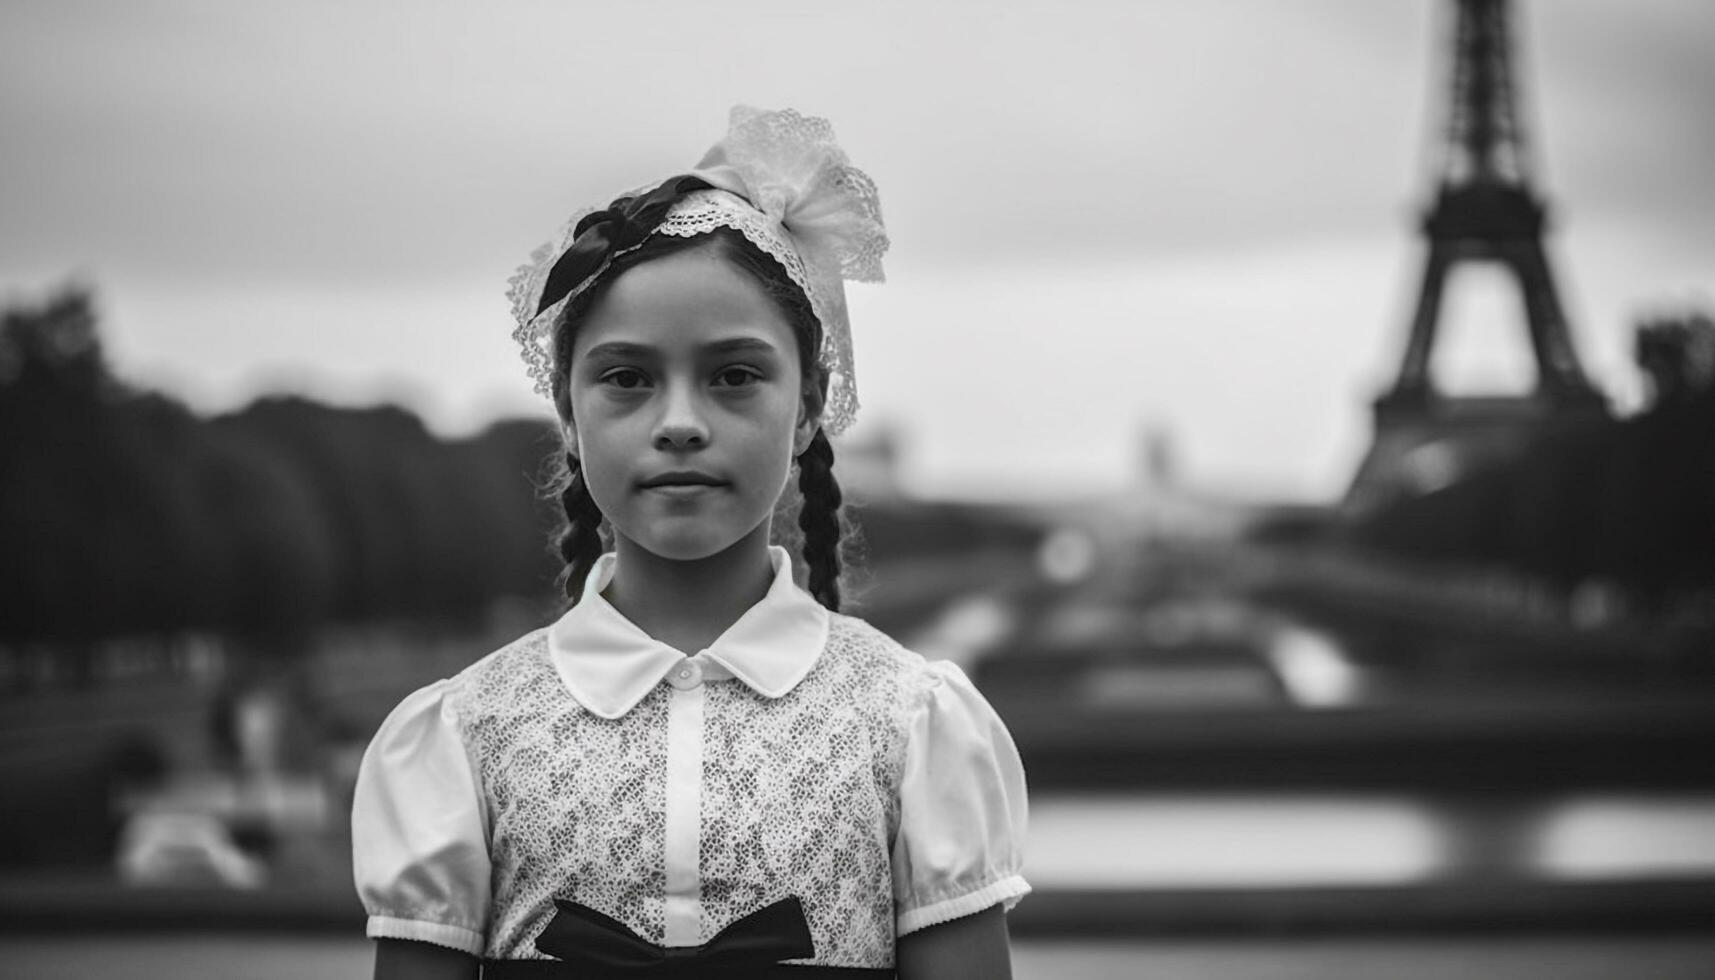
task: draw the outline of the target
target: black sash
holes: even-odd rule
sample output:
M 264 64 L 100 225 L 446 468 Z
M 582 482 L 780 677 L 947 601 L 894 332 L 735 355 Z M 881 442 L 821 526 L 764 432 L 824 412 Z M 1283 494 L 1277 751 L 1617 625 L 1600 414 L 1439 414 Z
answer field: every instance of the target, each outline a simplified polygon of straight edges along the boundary
M 558 960 L 482 960 L 482 980 L 634 980 L 658 975 L 650 972 L 627 969 L 613 970 L 589 969 Z M 700 980 L 806 980 L 894 980 L 896 975 L 894 969 L 872 969 L 806 965 L 775 964 L 758 968 L 744 974 L 702 973 L 692 972 L 664 973 L 659 976 Z
M 734 921 L 707 943 L 693 947 L 661 947 L 644 940 L 619 921 L 579 903 L 556 899 L 557 912 L 535 941 L 537 951 L 557 958 L 550 960 L 483 960 L 482 980 L 635 980 L 654 977 L 663 980 L 806 980 L 823 976 L 829 980 L 892 980 L 893 969 L 867 969 L 788 964 L 780 961 L 814 957 L 814 946 L 799 898 L 790 896 Z

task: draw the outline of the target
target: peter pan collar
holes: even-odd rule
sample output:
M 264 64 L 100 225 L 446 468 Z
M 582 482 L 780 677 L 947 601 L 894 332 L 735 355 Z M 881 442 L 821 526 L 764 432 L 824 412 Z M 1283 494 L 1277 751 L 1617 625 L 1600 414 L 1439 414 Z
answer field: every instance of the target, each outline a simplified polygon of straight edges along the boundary
M 549 628 L 549 654 L 554 667 L 571 695 L 590 712 L 610 720 L 624 716 L 676 667 L 687 663 L 687 655 L 647 635 L 600 595 L 613 576 L 617 555 L 603 554 L 587 576 L 579 602 Z M 768 550 L 775 576 L 767 593 L 709 646 L 688 659 L 701 665 L 704 678 L 734 677 L 770 700 L 787 694 L 811 671 L 825 644 L 829 622 L 828 610 L 794 583 L 790 559 L 783 548 L 772 546 Z

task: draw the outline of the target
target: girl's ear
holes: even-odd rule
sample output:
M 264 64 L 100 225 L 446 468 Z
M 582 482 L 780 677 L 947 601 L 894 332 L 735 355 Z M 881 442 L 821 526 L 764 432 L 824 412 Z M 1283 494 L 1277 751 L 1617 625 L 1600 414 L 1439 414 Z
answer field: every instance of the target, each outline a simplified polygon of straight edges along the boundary
M 554 385 L 553 400 L 555 414 L 566 451 L 574 457 L 581 456 L 577 436 L 577 431 L 571 408 L 569 391 L 563 381 Z
M 575 424 L 568 415 L 561 415 L 559 422 L 560 431 L 567 453 L 575 457 L 581 457 Z
M 809 405 L 802 403 L 794 432 L 794 440 L 793 455 L 795 459 L 803 454 L 809 447 L 820 427 L 819 415 L 811 411 Z
M 799 413 L 795 424 L 793 458 L 801 456 L 809 447 L 820 428 L 821 414 L 825 405 L 828 383 L 828 377 L 825 371 L 818 371 L 813 388 L 807 384 L 800 398 Z

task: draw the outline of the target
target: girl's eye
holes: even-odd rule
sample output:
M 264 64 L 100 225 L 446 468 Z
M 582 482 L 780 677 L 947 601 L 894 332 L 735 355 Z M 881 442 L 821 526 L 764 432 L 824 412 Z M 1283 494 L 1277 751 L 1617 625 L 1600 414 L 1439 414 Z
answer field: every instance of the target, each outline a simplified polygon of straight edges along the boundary
M 732 387 L 740 387 L 750 385 L 762 380 L 762 375 L 753 369 L 745 367 L 734 366 L 722 369 L 716 376 L 716 380 L 721 386 Z
M 624 389 L 632 389 L 644 386 L 648 380 L 641 372 L 631 368 L 618 368 L 603 374 L 600 379 L 603 383 Z

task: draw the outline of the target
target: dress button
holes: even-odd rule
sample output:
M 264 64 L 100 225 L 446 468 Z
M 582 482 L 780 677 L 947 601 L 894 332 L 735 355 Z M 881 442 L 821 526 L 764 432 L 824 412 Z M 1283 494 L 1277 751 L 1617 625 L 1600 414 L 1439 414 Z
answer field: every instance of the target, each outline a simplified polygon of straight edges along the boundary
M 702 681 L 702 669 L 695 663 L 687 663 L 671 671 L 669 681 L 674 688 L 681 690 L 688 690 L 699 686 Z

